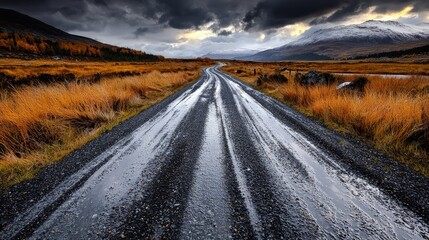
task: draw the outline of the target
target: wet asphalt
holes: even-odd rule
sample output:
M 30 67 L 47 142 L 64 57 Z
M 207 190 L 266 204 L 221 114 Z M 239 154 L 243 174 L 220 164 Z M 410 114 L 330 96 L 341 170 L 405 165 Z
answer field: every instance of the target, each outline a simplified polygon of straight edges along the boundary
M 71 154 L 58 163 L 41 171 L 36 178 L 0 192 L 0 239 L 238 239 L 429 239 L 429 180 L 398 163 L 394 162 L 362 143 L 339 135 L 288 107 L 219 70 L 222 65 L 205 69 L 201 79 L 160 103 L 125 122 Z

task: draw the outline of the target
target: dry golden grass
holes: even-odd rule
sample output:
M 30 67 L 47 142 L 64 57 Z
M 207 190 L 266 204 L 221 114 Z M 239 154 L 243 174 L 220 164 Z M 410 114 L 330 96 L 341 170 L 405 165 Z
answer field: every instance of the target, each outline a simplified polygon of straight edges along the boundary
M 252 62 L 240 62 L 234 61 L 228 62 L 228 66 L 224 67 L 227 72 L 231 69 L 239 69 L 246 70 L 247 74 L 253 75 L 253 69 L 257 69 L 257 72 L 261 71 L 265 73 L 271 73 L 276 69 L 283 67 L 296 71 L 304 71 L 315 70 L 333 73 L 347 73 L 370 74 L 395 74 L 418 75 L 429 75 L 429 63 L 397 62 L 371 62 L 365 61 L 351 60 L 349 61 L 315 61 L 313 62 L 309 61 L 277 62 L 270 63 Z M 242 74 L 246 76 L 246 73 Z
M 148 73 L 155 70 L 162 72 L 175 72 L 185 70 L 189 71 L 198 70 L 202 64 L 207 64 L 200 61 L 182 61 L 168 60 L 157 62 L 87 62 L 81 61 L 77 62 L 73 61 L 56 61 L 43 59 L 39 60 L 4 59 L 0 59 L 0 73 L 3 73 L 9 76 L 13 76 L 19 79 L 31 75 L 50 74 L 52 75 L 72 73 L 77 77 L 84 77 L 91 76 L 95 74 L 105 74 L 123 72 Z
M 429 176 L 429 157 L 428 153 L 429 135 L 429 78 L 414 77 L 406 79 L 388 78 L 373 76 L 366 76 L 371 82 L 366 86 L 364 94 L 355 93 L 337 92 L 335 84 L 330 86 L 318 86 L 308 87 L 297 84 L 294 80 L 294 74 L 284 73 L 289 79 L 288 84 L 265 83 L 260 89 L 278 98 L 295 107 L 299 110 L 322 121 L 328 125 L 347 134 L 351 134 L 361 139 L 366 140 L 395 159 L 405 163 L 425 175 Z M 230 66 L 225 70 L 254 85 L 255 78 L 252 73 L 236 74 L 234 69 L 250 67 L 246 66 Z M 276 63 L 272 66 L 263 69 L 266 73 L 279 67 Z M 357 76 L 342 77 L 344 81 L 354 80 Z
M 162 73 L 156 70 L 141 76 L 101 80 L 97 83 L 57 83 L 48 86 L 44 85 L 36 87 L 24 87 L 11 94 L 4 96 L 0 103 L 0 189 L 31 177 L 42 167 L 52 163 L 119 122 L 135 114 L 145 108 L 164 98 L 199 76 L 201 67 L 195 64 L 189 71 L 179 71 Z M 183 63 L 180 69 L 189 68 L 188 63 Z M 168 67 L 160 68 L 164 70 Z

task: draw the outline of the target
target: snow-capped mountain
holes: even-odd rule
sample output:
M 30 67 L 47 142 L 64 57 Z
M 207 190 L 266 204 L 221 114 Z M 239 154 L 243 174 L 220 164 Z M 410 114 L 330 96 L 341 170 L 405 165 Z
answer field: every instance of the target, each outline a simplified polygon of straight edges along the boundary
M 360 40 L 386 43 L 384 42 L 394 43 L 406 41 L 414 41 L 423 39 L 429 37 L 429 25 L 424 25 L 414 26 L 392 21 L 377 21 L 371 20 L 361 24 L 346 26 L 339 26 L 331 28 L 318 30 L 310 35 L 306 35 L 291 43 L 288 45 L 306 45 L 326 41 L 336 41 L 340 40 L 345 41 L 356 40 Z
M 413 25 L 400 23 L 393 21 L 376 21 L 372 20 L 360 24 L 344 26 L 339 26 L 312 31 L 305 33 L 297 40 L 281 47 L 260 52 L 247 58 L 251 60 L 311 60 L 341 58 L 346 58 L 355 56 L 359 56 L 388 51 L 402 49 L 417 47 L 429 44 L 429 24 Z

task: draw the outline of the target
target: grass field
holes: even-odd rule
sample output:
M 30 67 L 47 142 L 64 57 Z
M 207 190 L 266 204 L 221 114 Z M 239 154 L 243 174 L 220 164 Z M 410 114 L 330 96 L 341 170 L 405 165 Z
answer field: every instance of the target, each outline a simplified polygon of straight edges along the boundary
M 261 71 L 272 72 L 280 67 L 286 67 L 291 70 L 296 71 L 303 71 L 316 70 L 325 72 L 338 73 L 376 74 L 394 74 L 417 75 L 429 75 L 429 63 L 403 62 L 373 62 L 365 61 L 351 60 L 349 61 L 306 61 L 300 62 L 296 61 L 292 62 L 272 62 L 268 63 L 252 62 L 236 61 L 230 63 L 237 69 L 247 70 L 249 74 L 253 72 L 254 68 L 258 73 Z
M 370 82 L 365 88 L 364 93 L 340 92 L 336 90 L 337 84 L 325 86 L 302 86 L 294 81 L 295 73 L 282 72 L 289 79 L 289 83 L 265 83 L 260 86 L 256 86 L 254 71 L 271 74 L 280 67 L 303 71 L 312 69 L 330 72 L 345 72 L 366 73 L 353 76 L 339 76 L 338 82 L 354 80 L 358 76 L 363 76 L 367 74 L 382 73 L 403 74 L 408 72 L 414 74 L 428 74 L 429 64 L 421 64 L 417 66 L 397 63 L 379 63 L 372 65 L 368 63 L 344 64 L 336 64 L 331 62 L 323 63 L 255 63 L 231 62 L 223 70 L 253 85 L 257 88 L 309 115 L 323 122 L 328 126 L 345 134 L 350 134 L 359 139 L 366 141 L 393 158 L 408 165 L 424 175 L 429 176 L 429 79 L 424 77 L 414 77 L 403 79 L 366 75 Z M 237 70 L 244 71 L 237 74 Z
M 91 63 L 27 61 L 16 60 L 10 61 L 0 60 L 0 71 L 6 71 L 9 75 L 22 76 L 29 74 L 35 74 L 69 72 L 79 75 L 87 75 L 104 71 L 140 71 L 141 75 L 120 78 L 116 77 L 102 79 L 96 83 L 80 82 L 59 82 L 51 84 L 43 84 L 35 86 L 25 86 L 2 94 L 0 105 L 0 188 L 4 188 L 13 184 L 32 177 L 38 170 L 47 165 L 51 164 L 117 124 L 170 95 L 192 81 L 198 78 L 202 67 L 213 63 L 199 61 L 187 62 L 174 61 L 170 64 L 162 63 L 122 63 L 118 65 L 114 63 Z
M 186 62 L 182 61 L 167 60 L 158 62 L 96 62 L 74 61 L 70 61 L 36 60 L 6 59 L 0 59 L 0 73 L 21 78 L 30 75 L 51 74 L 65 74 L 70 73 L 74 74 L 78 77 L 89 76 L 99 73 L 103 74 L 107 73 L 124 72 L 129 71 L 131 72 L 146 73 L 156 70 L 162 72 L 169 72 L 183 70 L 194 70 L 200 66 L 194 63 L 198 61 L 190 61 Z
M 48 83 L 68 81 L 89 82 L 96 82 L 101 79 L 128 76 L 134 76 L 149 73 L 155 70 L 161 72 L 194 71 L 198 70 L 200 65 L 193 61 L 166 60 L 158 62 L 96 62 L 72 61 L 34 60 L 7 59 L 0 59 L 0 89 L 2 85 L 4 90 L 7 86 L 7 89 L 14 88 L 23 85 L 34 85 L 38 82 L 43 83 Z M 206 65 L 203 61 L 197 61 Z
M 76 62 L 68 61 L 0 59 L 0 72 L 5 76 L 12 76 L 14 82 L 32 76 L 39 76 L 46 74 L 61 76 L 69 73 L 75 75 L 76 81 L 62 81 L 59 77 L 55 82 L 19 86 L 11 89 L 0 89 L 0 189 L 32 177 L 44 166 L 51 164 L 117 124 L 170 95 L 198 77 L 203 66 L 214 65 L 212 61 L 190 61 L 168 60 L 161 62 L 135 63 L 131 62 Z M 312 87 L 304 87 L 294 82 L 295 71 L 282 73 L 290 80 L 287 84 L 265 83 L 257 88 L 293 106 L 303 112 L 322 121 L 329 126 L 346 134 L 351 134 L 370 143 L 393 158 L 405 163 L 425 175 L 429 175 L 429 164 L 427 146 L 429 139 L 429 80 L 421 78 L 399 79 L 368 76 L 370 83 L 366 86 L 364 94 L 340 93 L 335 90 L 336 85 Z M 224 70 L 253 85 L 260 73 L 274 73 L 280 66 L 297 71 L 305 71 L 313 69 L 329 72 L 372 74 L 377 73 L 404 74 L 409 72 L 415 74 L 429 74 L 428 64 L 402 63 L 333 62 L 256 63 L 245 62 L 230 62 Z M 354 80 L 354 76 L 345 76 L 340 81 Z M 92 78 L 96 75 L 104 76 L 95 81 L 85 81 Z M 238 75 L 237 70 L 244 71 Z

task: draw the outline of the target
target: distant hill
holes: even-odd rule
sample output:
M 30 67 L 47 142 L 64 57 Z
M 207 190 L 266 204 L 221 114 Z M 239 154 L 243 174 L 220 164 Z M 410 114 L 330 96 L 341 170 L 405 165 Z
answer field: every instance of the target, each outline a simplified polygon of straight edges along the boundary
M 413 25 L 403 24 L 393 21 L 368 21 L 361 24 L 328 28 L 318 30 L 314 32 L 306 32 L 302 37 L 295 41 L 280 47 L 263 51 L 253 55 L 242 58 L 244 60 L 270 61 L 287 60 L 315 60 L 342 59 L 374 54 L 382 52 L 399 51 L 405 49 L 420 47 L 429 44 L 429 25 Z
M 89 38 L 70 34 L 31 17 L 9 9 L 0 9 L 0 55 L 4 57 L 31 57 L 50 56 L 98 59 L 120 61 L 150 61 L 163 59 L 163 57 L 149 54 L 139 51 L 105 44 Z
M 219 59 L 229 59 L 231 60 L 238 59 L 250 56 L 258 52 L 259 51 L 251 50 L 238 50 L 236 51 L 217 51 L 208 53 L 202 56 L 202 58 Z

